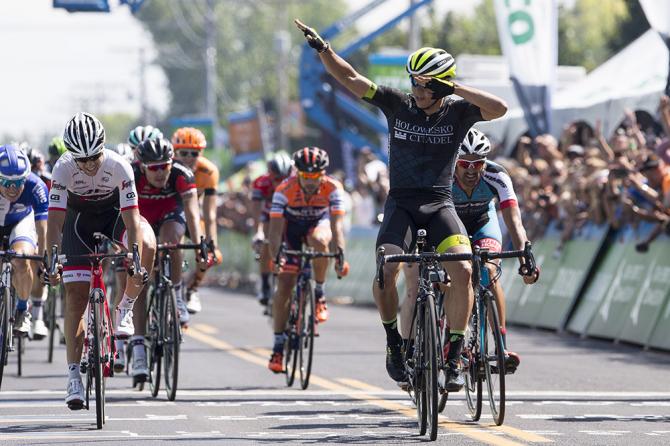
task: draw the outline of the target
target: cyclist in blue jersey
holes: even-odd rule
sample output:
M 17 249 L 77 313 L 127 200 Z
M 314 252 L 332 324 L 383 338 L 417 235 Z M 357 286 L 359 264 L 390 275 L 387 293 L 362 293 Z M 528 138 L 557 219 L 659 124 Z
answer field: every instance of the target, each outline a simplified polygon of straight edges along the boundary
M 8 237 L 8 247 L 18 253 L 33 255 L 44 249 L 46 237 L 46 223 L 48 208 L 48 192 L 45 183 L 31 171 L 30 161 L 27 155 L 17 147 L 10 145 L 0 146 L 0 238 Z M 14 270 L 13 283 L 18 298 L 15 319 L 15 330 L 25 336 L 30 332 L 32 316 L 28 310 L 28 300 L 36 272 L 29 260 L 13 259 L 12 264 Z M 47 334 L 43 322 L 35 328 L 38 337 L 42 338 Z
M 416 229 L 427 229 L 428 244 L 441 253 L 469 253 L 470 246 L 466 231 L 456 213 L 452 198 L 453 177 L 458 148 L 468 130 L 475 122 L 503 117 L 507 109 L 506 103 L 496 96 L 453 80 L 456 73 L 455 59 L 443 49 L 425 47 L 415 51 L 408 57 L 406 68 L 412 88 L 410 94 L 375 83 L 360 74 L 347 62 L 335 53 L 328 43 L 321 38 L 316 31 L 296 20 L 296 24 L 303 33 L 309 45 L 316 50 L 327 72 L 354 95 L 379 108 L 386 115 L 389 131 L 388 141 L 390 192 L 385 204 L 383 220 L 375 246 L 384 248 L 388 255 L 414 250 Z M 462 349 L 464 335 L 475 297 L 470 282 L 472 267 L 469 261 L 443 263 L 452 280 L 455 296 L 453 304 L 454 313 L 448 358 L 448 391 L 459 391 L 465 383 L 459 361 Z M 383 291 L 374 279 L 372 290 L 387 337 L 386 368 L 390 377 L 399 383 L 407 380 L 402 355 L 402 340 L 397 325 L 398 295 L 396 286 L 399 264 L 389 263 L 384 266 L 384 276 L 389 279 Z

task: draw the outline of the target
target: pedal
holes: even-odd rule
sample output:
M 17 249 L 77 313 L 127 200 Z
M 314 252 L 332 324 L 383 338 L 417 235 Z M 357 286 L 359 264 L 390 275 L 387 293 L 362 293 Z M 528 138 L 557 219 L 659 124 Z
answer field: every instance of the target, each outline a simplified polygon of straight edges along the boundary
M 144 386 L 144 384 L 146 381 L 148 377 L 147 375 L 139 375 L 137 376 L 133 376 L 133 383 L 132 387 L 134 388 L 139 386 L 139 391 L 143 390 Z

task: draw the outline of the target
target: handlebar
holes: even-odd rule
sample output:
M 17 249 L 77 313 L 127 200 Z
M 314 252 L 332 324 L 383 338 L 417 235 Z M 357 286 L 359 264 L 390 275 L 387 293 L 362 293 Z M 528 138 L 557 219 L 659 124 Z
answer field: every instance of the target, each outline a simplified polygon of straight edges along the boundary
M 294 256 L 310 260 L 318 258 L 335 258 L 339 265 L 344 265 L 344 252 L 338 248 L 338 252 L 332 253 L 313 251 L 290 250 L 286 249 L 286 244 L 282 243 L 275 259 L 275 265 L 279 265 L 280 261 L 283 256 Z M 343 277 L 338 273 L 337 276 L 339 280 Z
M 168 251 L 180 249 L 181 250 L 195 250 L 199 251 L 200 260 L 204 262 L 208 262 L 208 253 L 214 254 L 215 252 L 214 244 L 213 239 L 206 243 L 204 236 L 201 236 L 199 243 L 190 243 L 168 244 L 159 244 L 157 247 L 157 251 Z

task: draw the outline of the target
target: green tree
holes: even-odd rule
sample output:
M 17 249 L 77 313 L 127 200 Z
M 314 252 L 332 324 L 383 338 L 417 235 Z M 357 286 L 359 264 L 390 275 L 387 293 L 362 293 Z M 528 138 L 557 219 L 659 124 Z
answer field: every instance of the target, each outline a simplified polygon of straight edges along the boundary
M 292 23 L 277 23 L 282 16 L 280 8 L 288 8 L 288 20 L 298 17 L 318 29 L 322 29 L 341 17 L 347 11 L 343 0 L 313 0 L 308 2 L 288 1 L 247 1 L 223 0 L 215 2 L 214 13 L 217 30 L 217 62 L 219 116 L 223 118 L 229 113 L 256 103 L 262 99 L 276 97 L 278 92 L 276 65 L 278 59 L 274 43 L 277 30 L 283 26 L 290 31 L 291 41 L 290 61 L 288 69 L 291 98 L 297 96 L 297 70 L 300 47 L 304 41 Z M 204 61 L 206 0 L 192 0 L 188 2 L 175 0 L 149 2 L 141 11 L 138 16 L 151 33 L 159 49 L 158 64 L 164 68 L 172 95 L 171 115 L 202 114 L 205 108 L 204 88 L 205 78 L 205 66 Z
M 127 141 L 129 129 L 135 124 L 138 117 L 123 113 L 112 114 L 102 115 L 99 117 L 105 128 L 106 138 L 107 142 L 114 144 Z

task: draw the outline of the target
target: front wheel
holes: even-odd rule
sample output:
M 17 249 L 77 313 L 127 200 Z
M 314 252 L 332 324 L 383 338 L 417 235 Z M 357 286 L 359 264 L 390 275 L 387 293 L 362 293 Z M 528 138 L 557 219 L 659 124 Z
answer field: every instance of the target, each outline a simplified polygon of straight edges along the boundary
M 472 314 L 469 321 L 464 339 L 463 351 L 462 355 L 464 359 L 463 370 L 465 377 L 465 393 L 466 405 L 473 421 L 477 421 L 481 418 L 483 385 L 482 380 L 482 363 L 480 359 L 480 355 L 478 325 L 478 317 L 475 309 Z
M 89 362 L 88 366 L 90 369 L 89 373 L 93 373 L 93 387 L 95 388 L 96 418 L 97 429 L 102 429 L 105 422 L 104 418 L 105 392 L 104 386 L 105 382 L 103 374 L 103 363 L 102 352 L 104 349 L 102 345 L 103 340 L 101 327 L 102 321 L 102 303 L 98 302 L 97 296 L 90 305 L 92 305 L 93 321 L 92 325 L 93 335 L 93 345 L 91 346 Z
M 284 368 L 286 375 L 286 383 L 288 387 L 291 387 L 294 383 L 297 366 L 298 354 L 300 339 L 299 335 L 301 328 L 301 313 L 296 292 L 292 293 L 288 325 L 289 325 L 287 339 L 284 345 Z
M 484 340 L 483 352 L 485 356 L 485 371 L 486 375 L 488 396 L 493 419 L 496 425 L 500 426 L 504 422 L 505 408 L 505 357 L 499 318 L 498 311 L 492 295 L 488 293 L 487 306 L 486 304 L 488 314 L 487 321 L 487 329 L 485 333 Z
M 301 314 L 302 325 L 300 332 L 300 374 L 301 388 L 304 390 L 308 388 L 311 371 L 313 356 L 315 324 L 315 296 L 310 282 L 306 281 L 301 288 L 301 294 L 300 305 L 302 309 Z
M 419 308 L 415 309 L 416 315 L 413 325 L 416 327 L 415 338 L 415 343 L 412 386 L 415 397 L 419 434 L 423 435 L 427 432 L 428 416 L 428 401 L 426 389 L 426 374 L 424 370 L 427 355 L 425 337 L 425 313 L 423 309 L 425 302 L 417 302 Z
M 48 338 L 48 362 L 53 363 L 53 355 L 57 322 L 56 317 L 57 297 L 55 287 L 50 286 L 45 307 L 46 323 L 48 326 L 49 331 Z
M 158 292 L 154 289 L 151 293 L 148 307 L 147 308 L 146 328 L 148 348 L 147 349 L 147 358 L 150 388 L 152 397 L 157 397 L 160 387 L 162 359 L 163 355 L 163 347 L 162 343 L 163 335 L 163 309 L 158 301 Z
M 7 362 L 8 353 L 10 345 L 9 327 L 10 323 L 10 308 L 9 297 L 4 290 L 0 299 L 0 388 L 1 388 L 4 369 Z
M 178 381 L 179 358 L 180 346 L 180 323 L 177 316 L 176 301 L 176 296 L 172 287 L 168 287 L 165 296 L 165 326 L 163 350 L 164 368 L 164 372 L 167 396 L 169 401 L 174 401 L 176 396 Z

